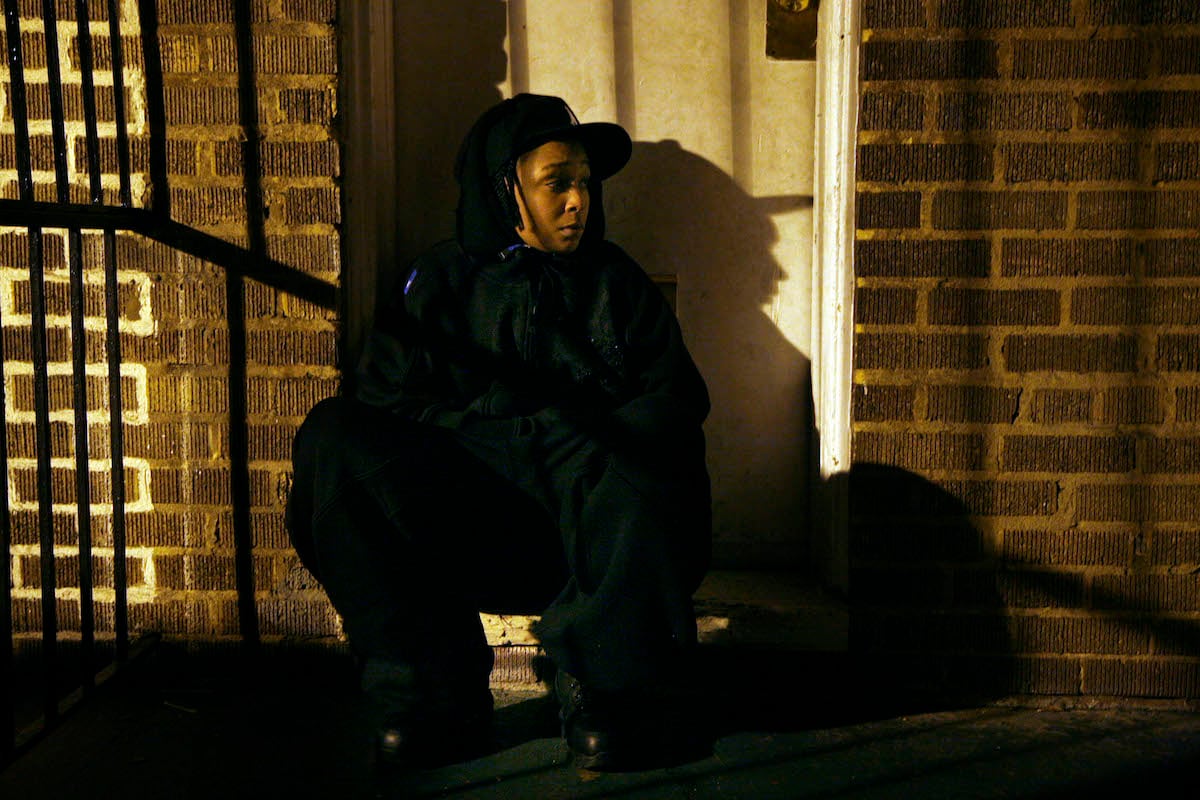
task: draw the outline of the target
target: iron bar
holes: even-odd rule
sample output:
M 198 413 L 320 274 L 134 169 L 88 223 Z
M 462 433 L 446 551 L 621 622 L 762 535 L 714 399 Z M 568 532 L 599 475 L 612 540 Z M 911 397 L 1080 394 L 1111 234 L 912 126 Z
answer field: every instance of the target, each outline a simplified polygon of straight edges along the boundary
M 337 287 L 276 260 L 257 257 L 245 248 L 174 221 L 164 221 L 145 209 L 79 204 L 62 204 L 0 200 L 0 216 L 11 225 L 29 227 L 77 227 L 100 230 L 111 228 L 131 231 L 218 266 L 328 310 L 336 309 Z
M 119 324 L 119 291 L 116 254 L 116 234 L 114 228 L 106 228 L 103 235 L 105 279 L 105 304 L 110 440 L 110 475 L 112 498 L 112 537 L 113 559 L 115 656 L 117 663 L 124 662 L 128 655 L 128 628 L 126 567 L 124 446 L 123 429 L 123 406 L 120 371 L 121 355 Z
M 8 457 L 7 424 L 0 426 L 0 461 L 4 469 L 4 480 L 0 480 L 0 501 L 3 505 L 3 512 L 0 516 L 0 552 L 3 556 L 3 567 L 0 571 L 0 646 L 0 757 L 6 757 L 14 751 L 16 743 L 14 644 L 12 606 L 11 555 L 12 534 L 8 488 Z M 23 79 L 15 79 L 12 74 L 22 75 L 21 62 L 19 19 L 15 13 L 15 2 L 5 1 L 6 39 L 6 60 L 9 65 L 11 94 L 20 96 L 19 105 L 23 111 L 25 105 Z M 4 377 L 6 359 L 3 338 L 0 334 L 0 408 L 6 408 L 6 397 Z M 21 125 L 14 125 L 18 135 L 17 150 L 19 155 L 22 148 L 19 135 L 24 132 L 24 152 L 28 155 L 28 142 L 27 129 L 23 130 Z M 0 332 L 3 332 L 3 321 L 0 317 Z M 26 191 L 23 185 L 19 190 Z
M 55 0 L 43 0 L 42 7 L 51 118 L 52 137 L 56 180 L 56 196 L 59 202 L 70 202 L 63 90 L 57 32 L 57 19 L 55 5 Z
M 126 115 L 123 52 L 121 36 L 118 0 L 108 0 L 109 33 L 113 82 L 114 106 L 116 121 L 116 144 L 119 179 L 119 194 L 120 204 L 125 207 L 132 207 L 130 151 L 128 132 L 128 121 Z
M 138 9 L 144 60 L 146 115 L 150 133 L 149 169 L 151 185 L 150 210 L 162 220 L 170 220 L 170 200 L 166 146 L 167 134 L 163 77 L 158 36 L 158 21 L 156 0 L 138 0 Z
M 84 323 L 84 294 L 82 236 L 79 228 L 71 228 L 68 233 L 69 249 L 69 273 L 74 419 L 75 473 L 78 550 L 78 579 L 79 587 L 81 681 L 85 690 L 90 690 L 95 666 L 94 651 L 94 617 L 92 579 L 92 547 L 88 404 L 86 365 L 86 335 Z
M 250 508 L 249 441 L 247 410 L 247 354 L 244 280 L 240 274 L 226 271 L 227 322 L 229 331 L 229 368 L 228 375 L 230 476 L 239 620 L 243 643 L 253 647 L 258 645 L 259 637 L 254 580 Z M 267 252 L 262 205 L 261 166 L 251 11 L 249 0 L 235 0 L 234 7 L 238 72 L 239 120 L 243 131 L 242 168 L 247 210 L 247 231 L 250 255 L 255 258 L 266 258 Z
M 83 247 L 81 229 L 69 228 L 71 333 L 74 383 L 74 406 L 78 548 L 78 568 L 80 599 L 80 650 L 81 684 L 85 691 L 92 689 L 96 664 L 95 641 L 94 585 L 92 563 L 93 542 L 91 516 L 90 459 L 87 380 Z M 90 197 L 93 204 L 103 203 L 100 168 L 96 95 L 93 77 L 93 59 L 89 15 L 86 0 L 76 0 L 75 6 L 78 49 Z
M 99 149 L 97 107 L 94 77 L 94 62 L 88 9 L 86 0 L 76 0 L 77 38 L 80 64 L 82 100 L 85 128 L 86 153 L 88 164 L 89 185 L 91 201 L 96 204 L 103 203 Z

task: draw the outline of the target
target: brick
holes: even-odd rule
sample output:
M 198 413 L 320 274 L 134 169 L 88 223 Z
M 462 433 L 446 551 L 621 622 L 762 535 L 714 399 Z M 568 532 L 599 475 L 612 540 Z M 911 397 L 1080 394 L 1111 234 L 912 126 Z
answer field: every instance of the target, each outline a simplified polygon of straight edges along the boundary
M 1088 658 L 1084 662 L 1082 691 L 1090 695 L 1161 698 L 1191 698 L 1200 694 L 1200 665 L 1196 661 Z
M 1006 367 L 1011 372 L 1056 371 L 1079 373 L 1100 372 L 1134 372 L 1137 368 L 1138 344 L 1134 336 L 1076 335 L 1011 335 L 1005 339 L 1004 352 Z
M 1047 616 L 1043 614 L 1013 615 L 1010 632 L 1013 651 L 1028 653 L 1137 655 L 1151 653 L 1152 641 L 1149 632 L 1143 628 L 1130 627 L 1125 620 Z
M 194 468 L 186 478 L 190 481 L 191 489 L 191 502 L 200 505 L 220 505 L 227 504 L 230 500 L 230 477 L 228 469 L 218 468 Z
M 936 525 L 910 526 L 862 526 L 854 530 L 851 542 L 851 556 L 857 563 L 870 562 L 885 564 L 964 562 L 978 561 L 983 555 L 984 546 L 982 533 L 970 526 Z
M 860 181 L 872 181 L 898 183 L 937 181 L 984 181 L 992 179 L 992 147 L 970 144 L 908 144 L 904 145 L 881 144 L 859 146 L 858 177 Z
M 1131 276 L 1135 270 L 1136 252 L 1133 242 L 1128 239 L 1102 238 L 1092 239 L 1036 238 L 1006 238 L 1001 245 L 1001 274 L 1005 276 L 1043 277 L 1058 276 Z
M 1011 423 L 1017 417 L 1021 392 L 1020 388 L 1009 388 L 950 384 L 928 386 L 927 418 L 931 421 L 955 423 L 959 422 L 976 423 Z
M 991 3 L 981 4 L 974 0 L 941 0 L 937 7 L 936 24 L 942 28 L 965 28 L 970 30 L 1008 28 L 1025 28 L 1069 26 L 1074 24 L 1070 0 L 1013 0 L 1003 4 Z
M 1030 569 L 1005 569 L 986 568 L 974 570 L 959 570 L 954 575 L 952 604 L 956 607 L 1001 607 L 1009 609 L 1076 609 L 1085 607 L 1085 586 L 1081 576 L 1067 572 Z
M 201 68 L 200 52 L 198 38 L 192 35 L 161 35 L 159 39 L 162 68 L 165 73 L 198 73 Z
M 209 186 L 191 189 L 172 188 L 171 193 L 172 215 L 177 221 L 197 226 L 211 226 L 227 223 L 241 222 L 245 220 L 247 205 L 244 188 L 238 187 L 216 187 Z
M 1200 92 L 1183 90 L 1146 90 L 1142 91 L 1085 92 L 1079 94 L 1078 103 L 1081 110 L 1080 123 L 1084 129 L 1166 128 L 1189 128 L 1200 127 Z
M 1085 389 L 1034 389 L 1029 415 L 1034 422 L 1044 425 L 1056 425 L 1072 422 L 1089 422 L 1092 416 L 1092 393 Z
M 288 122 L 296 124 L 309 124 L 327 126 L 333 123 L 334 96 L 332 91 L 323 89 L 282 89 L 279 95 L 280 107 Z
M 1117 190 L 1080 192 L 1077 227 L 1085 229 L 1128 230 L 1153 229 L 1194 229 L 1200 226 L 1200 191 L 1125 191 Z
M 880 433 L 860 431 L 853 436 L 853 457 L 855 461 L 898 466 L 913 471 L 926 471 L 935 469 L 966 470 L 970 471 L 983 469 L 987 446 L 980 434 L 938 433 Z
M 1013 75 L 1015 79 L 1086 79 L 1113 80 L 1148 77 L 1151 51 L 1145 40 L 1134 38 L 1056 39 L 1020 40 L 1014 42 Z
M 1158 389 L 1152 386 L 1128 386 L 1107 388 L 1102 394 L 1103 402 L 1101 407 L 1100 422 L 1104 424 L 1158 424 L 1164 420 L 1164 412 Z
M 1058 325 L 1060 316 L 1058 292 L 1053 290 L 1008 290 L 940 288 L 931 291 L 929 301 L 930 324 L 941 325 L 997 326 L 1008 325 Z
M 856 241 L 855 266 L 857 275 L 861 277 L 875 276 L 884 277 L 986 277 L 990 272 L 991 244 L 987 239 L 872 239 Z
M 924 0 L 864 0 L 862 14 L 862 24 L 865 29 L 903 28 L 908 27 L 924 27 L 926 15 Z
M 1126 532 L 1073 530 L 1065 531 L 1025 530 L 1005 530 L 1003 535 L 999 553 L 1000 558 L 1006 561 L 1043 566 L 1126 566 L 1131 563 L 1133 548 L 1133 534 Z
M 249 435 L 249 454 L 251 459 L 269 461 L 282 461 L 291 462 L 291 447 L 296 431 L 296 427 L 283 425 L 250 425 L 248 429 Z
M 1050 516 L 1058 509 L 1058 490 L 1056 484 L 1050 481 L 1020 481 L 982 480 L 976 481 L 938 482 L 942 488 L 961 502 L 968 513 L 980 516 Z
M 1166 36 L 1160 42 L 1160 72 L 1164 75 L 1195 75 L 1200 74 L 1200 37 L 1194 36 Z
M 940 40 L 906 41 L 872 40 L 862 44 L 862 75 L 864 80 L 937 80 L 998 78 L 998 46 L 995 42 L 976 40 Z
M 852 393 L 852 416 L 855 421 L 911 420 L 913 416 L 913 405 L 916 394 L 915 387 L 910 385 L 862 384 L 855 384 Z
M 1093 606 L 1099 609 L 1130 611 L 1159 612 L 1174 612 L 1200 610 L 1200 582 L 1194 576 L 1153 574 L 1149 575 L 1096 575 L 1093 580 Z
M 1027 229 L 1032 230 L 1059 229 L 1066 227 L 1067 197 L 1064 192 L 1042 191 L 1009 191 L 999 192 L 943 190 L 933 193 L 932 218 L 935 229 L 962 230 Z
M 1155 531 L 1150 545 L 1150 559 L 1152 564 L 1160 566 L 1180 566 L 1193 567 L 1200 564 L 1200 532 L 1193 530 L 1183 531 Z
M 1005 147 L 1005 178 L 1010 183 L 1034 181 L 1061 182 L 1092 180 L 1097 181 L 1135 180 L 1140 172 L 1139 158 L 1140 148 L 1137 144 L 1076 144 L 1018 143 Z
M 285 220 L 289 225 L 299 225 L 317 223 L 338 224 L 341 220 L 340 194 L 336 188 L 290 188 L 286 193 Z
M 1091 325 L 1116 325 L 1123 326 L 1157 324 L 1190 325 L 1200 324 L 1200 288 L 1176 287 L 1140 287 L 1088 287 L 1074 289 L 1071 294 L 1071 317 L 1073 322 Z
M 236 87 L 197 85 L 190 85 L 183 86 L 167 86 L 164 91 L 168 125 L 200 125 L 205 126 L 228 125 L 237 125 L 239 121 L 239 105 Z
M 1094 473 L 1115 473 L 1132 471 L 1135 461 L 1134 439 L 1123 436 L 1072 436 L 1008 435 L 1003 438 L 1000 463 L 1003 470 L 1017 472 Z
M 1072 127 L 1072 100 L 1069 94 L 1056 92 L 1003 93 L 951 92 L 942 96 L 938 105 L 937 127 L 943 130 L 1019 130 L 1064 131 Z
M 1193 522 L 1200 513 L 1200 487 L 1181 484 L 1138 485 L 1123 483 L 1119 484 L 1090 484 L 1079 487 L 1077 505 L 1079 521 L 1114 522 L 1122 521 L 1135 522 Z
M 1200 472 L 1200 439 L 1188 437 L 1175 437 L 1171 438 L 1149 438 L 1144 443 L 1142 468 L 1145 473 L 1168 473 L 1190 475 Z
M 921 196 L 919 192 L 858 192 L 856 197 L 857 209 L 856 216 L 859 229 L 905 228 L 915 228 L 920 227 Z
M 1156 181 L 1163 182 L 1194 180 L 1200 179 L 1200 142 L 1164 142 L 1157 145 Z
M 332 24 L 337 18 L 337 0 L 283 0 L 283 11 L 285 18 L 293 20 Z
M 862 95 L 860 117 L 860 126 L 862 130 L 887 130 L 891 131 L 910 130 L 921 130 L 924 126 L 924 96 L 914 92 L 890 92 L 868 91 Z
M 307 378 L 250 378 L 247 392 L 249 414 L 267 414 L 275 416 L 303 416 L 321 399 L 337 394 L 339 382 L 337 378 L 305 377 Z
M 128 610 L 130 632 L 139 633 L 154 631 L 164 634 L 198 634 L 211 633 L 213 628 L 213 618 L 205 602 L 199 599 L 179 600 L 156 599 L 152 602 L 140 602 L 130 603 Z
M 331 141 L 312 142 L 262 142 L 260 149 L 260 166 L 264 176 L 278 176 L 291 178 L 304 177 L 336 177 L 339 173 L 338 152 L 335 143 Z M 237 142 L 217 142 L 215 153 L 216 159 L 216 170 L 218 175 L 242 175 L 242 145 Z
M 916 291 L 911 289 L 891 288 L 860 288 L 856 290 L 854 311 L 856 324 L 910 324 L 916 322 Z
M 248 332 L 247 349 L 249 363 L 268 366 L 304 364 L 319 365 L 334 365 L 336 353 L 336 341 L 333 330 L 253 330 Z
M 267 512 L 255 512 L 251 514 L 251 532 L 252 546 L 257 550 L 290 550 L 292 546 L 284 522 L 284 515 L 275 510 Z
M 1156 238 L 1143 243 L 1146 277 L 1188 277 L 1200 275 L 1200 239 L 1192 238 Z
M 1176 411 L 1176 421 L 1181 422 L 1200 422 L 1200 387 L 1196 386 L 1177 387 L 1175 391 Z
M 186 524 L 184 515 L 159 509 L 149 513 L 132 513 L 127 516 L 126 536 L 128 545 L 132 547 L 183 547 L 186 543 Z
M 1161 371 L 1170 372 L 1195 372 L 1200 371 L 1200 336 L 1184 334 L 1159 334 L 1156 353 L 1156 368 Z
M 855 358 L 855 367 L 859 369 L 979 369 L 987 365 L 987 339 L 985 335 L 969 334 L 860 334 L 856 337 Z
M 306 273 L 337 273 L 340 269 L 339 240 L 337 236 L 296 234 L 292 233 L 286 236 L 267 236 L 267 246 L 270 257 Z
M 1200 24 L 1200 8 L 1185 0 L 1092 0 L 1088 5 L 1086 19 L 1088 23 L 1098 25 L 1147 25 Z
M 336 636 L 340 631 L 336 613 L 326 600 L 285 600 L 273 597 L 258 600 L 256 604 L 261 633 L 265 635 L 310 636 Z
M 333 75 L 337 73 L 337 42 L 332 34 L 317 36 L 257 36 L 254 43 L 255 69 L 262 75 L 293 74 L 310 76 L 321 75 Z

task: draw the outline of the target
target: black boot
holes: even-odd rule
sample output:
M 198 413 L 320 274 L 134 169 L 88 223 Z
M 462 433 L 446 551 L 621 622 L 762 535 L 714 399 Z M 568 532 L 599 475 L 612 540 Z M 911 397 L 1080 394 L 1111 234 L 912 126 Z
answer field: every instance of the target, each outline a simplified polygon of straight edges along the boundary
M 617 696 L 589 689 L 573 676 L 559 669 L 556 675 L 554 687 L 559 706 L 562 734 L 578 766 L 592 770 L 602 770 L 612 767 L 615 761 L 614 754 L 616 749 L 614 745 L 617 714 Z
M 491 742 L 492 696 L 486 685 L 452 687 L 418 682 L 411 667 L 393 662 L 368 662 L 362 682 L 376 714 L 376 757 L 379 764 L 386 766 L 432 767 L 470 759 L 486 752 Z

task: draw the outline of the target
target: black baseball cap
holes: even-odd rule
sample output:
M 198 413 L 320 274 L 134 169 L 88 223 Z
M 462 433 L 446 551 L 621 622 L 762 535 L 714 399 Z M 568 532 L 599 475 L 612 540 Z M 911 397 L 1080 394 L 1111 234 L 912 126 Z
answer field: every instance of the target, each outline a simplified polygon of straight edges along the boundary
M 619 124 L 604 122 L 580 123 L 565 101 L 557 97 L 523 93 L 502 102 L 496 109 L 496 118 L 487 135 L 486 160 L 488 174 L 495 176 L 523 154 L 549 141 L 579 141 L 587 151 L 592 177 L 603 181 L 624 167 L 632 154 L 632 143 L 629 135 Z

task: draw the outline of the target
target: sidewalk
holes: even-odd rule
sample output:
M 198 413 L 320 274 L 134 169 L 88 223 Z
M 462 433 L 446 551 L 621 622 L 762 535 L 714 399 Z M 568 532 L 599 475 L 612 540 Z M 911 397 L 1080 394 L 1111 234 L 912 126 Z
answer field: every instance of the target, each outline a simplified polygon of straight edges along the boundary
M 43 798 L 546 798 L 1029 798 L 1151 796 L 1193 783 L 1200 763 L 1200 713 L 1170 708 L 1056 710 L 1000 704 L 966 709 L 904 711 L 899 703 L 856 702 L 835 689 L 781 682 L 779 674 L 709 684 L 681 697 L 697 750 L 676 763 L 634 772 L 597 774 L 575 769 L 557 733 L 554 704 L 545 694 L 528 690 L 499 690 L 495 752 L 476 761 L 423 772 L 380 775 L 369 763 L 369 735 L 348 658 L 329 656 L 273 656 L 248 667 L 237 658 L 184 656 L 162 645 L 102 690 L 0 775 L 0 797 L 27 800 Z

